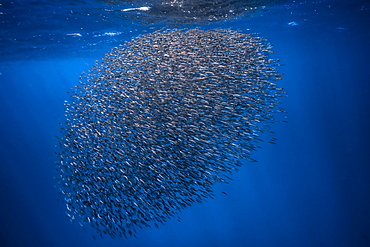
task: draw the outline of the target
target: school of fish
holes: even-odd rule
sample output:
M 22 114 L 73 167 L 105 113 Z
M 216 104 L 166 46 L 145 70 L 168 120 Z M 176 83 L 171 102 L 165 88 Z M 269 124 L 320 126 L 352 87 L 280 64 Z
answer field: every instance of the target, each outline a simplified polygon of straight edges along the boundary
M 162 30 L 139 36 L 113 49 L 89 71 L 81 76 L 80 84 L 72 90 L 70 99 L 66 103 L 66 119 L 60 140 L 60 159 L 57 165 L 57 182 L 71 220 L 93 227 L 101 236 L 122 237 L 136 236 L 137 229 L 159 225 L 196 202 L 201 203 L 213 196 L 212 187 L 215 183 L 229 181 L 233 171 L 237 170 L 243 159 L 254 161 L 250 154 L 258 148 L 261 133 L 269 130 L 269 126 L 274 120 L 275 113 L 284 111 L 278 105 L 285 92 L 275 84 L 281 77 L 277 69 L 280 63 L 271 57 L 271 45 L 257 35 L 226 29 L 202 30 L 197 28 Z

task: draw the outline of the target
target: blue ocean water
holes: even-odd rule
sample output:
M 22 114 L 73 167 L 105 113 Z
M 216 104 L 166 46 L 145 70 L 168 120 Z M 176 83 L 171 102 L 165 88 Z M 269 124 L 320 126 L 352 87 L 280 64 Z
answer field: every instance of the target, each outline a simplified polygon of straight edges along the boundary
M 0 246 L 173 246 L 180 247 L 257 246 L 317 247 L 326 246 L 370 246 L 370 116 L 370 72 L 369 68 L 370 46 L 370 2 L 357 0 L 289 1 L 259 9 L 255 12 L 226 20 L 209 23 L 182 24 L 163 21 L 142 22 L 130 16 L 123 15 L 121 9 L 135 7 L 132 3 L 113 4 L 108 1 L 55 1 L 0 1 L 0 215 L 1 219 Z M 59 135 L 60 123 L 64 122 L 64 103 L 71 88 L 77 85 L 80 74 L 87 70 L 111 48 L 138 35 L 167 27 L 196 27 L 208 28 L 229 28 L 258 33 L 274 46 L 273 58 L 279 58 L 283 66 L 279 68 L 284 78 L 278 83 L 289 95 L 281 100 L 289 122 L 278 121 L 271 126 L 278 140 L 276 144 L 265 142 L 255 154 L 258 163 L 245 162 L 230 184 L 215 185 L 215 199 L 203 204 L 196 204 L 180 213 L 181 223 L 174 218 L 159 228 L 150 228 L 139 231 L 137 238 L 113 240 L 108 237 L 93 239 L 91 230 L 85 231 L 77 224 L 71 224 L 65 213 L 65 207 L 54 187 L 57 136 Z

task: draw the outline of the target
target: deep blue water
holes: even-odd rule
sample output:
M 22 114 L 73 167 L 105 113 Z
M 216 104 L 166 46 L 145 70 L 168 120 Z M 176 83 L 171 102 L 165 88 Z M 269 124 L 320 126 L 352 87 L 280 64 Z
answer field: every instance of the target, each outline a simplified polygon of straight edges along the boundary
M 55 154 L 60 125 L 64 120 L 64 100 L 68 99 L 68 91 L 77 84 L 81 72 L 87 70 L 111 48 L 140 34 L 166 27 L 183 26 L 163 22 L 146 24 L 118 14 L 116 10 L 124 7 L 95 1 L 0 1 L 0 202 L 0 246 L 171 246 L 180 247 L 257 246 L 315 247 L 328 246 L 344 247 L 355 246 L 370 246 L 370 65 L 370 5 L 368 1 L 291 1 L 230 20 L 201 25 L 205 28 L 224 27 L 259 33 L 274 46 L 275 56 L 285 65 L 279 68 L 284 77 L 279 83 L 289 95 L 281 100 L 287 112 L 288 122 L 279 121 L 271 126 L 278 139 L 277 144 L 262 143 L 255 156 L 259 163 L 245 163 L 230 184 L 215 185 L 216 198 L 204 204 L 196 204 L 180 213 L 181 223 L 174 219 L 159 228 L 139 230 L 137 238 L 113 240 L 108 237 L 94 240 L 90 231 L 85 232 L 78 224 L 71 224 L 54 186 Z M 201 26 L 193 24 L 186 27 Z

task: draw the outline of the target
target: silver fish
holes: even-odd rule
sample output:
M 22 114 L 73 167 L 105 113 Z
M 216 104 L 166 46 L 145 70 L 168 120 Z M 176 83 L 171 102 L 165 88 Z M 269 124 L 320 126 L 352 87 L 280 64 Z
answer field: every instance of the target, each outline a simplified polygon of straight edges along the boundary
M 274 113 L 284 111 L 277 107 L 284 91 L 275 84 L 281 77 L 277 71 L 278 61 L 270 58 L 271 45 L 256 34 L 248 34 L 228 29 L 207 30 L 193 29 L 159 31 L 140 36 L 113 49 L 89 71 L 81 76 L 80 85 L 75 88 L 66 104 L 66 123 L 61 132 L 59 160 L 56 179 L 65 202 L 68 216 L 82 225 L 90 225 L 101 235 L 108 235 L 112 237 L 128 237 L 135 234 L 138 228 L 157 226 L 196 202 L 200 203 L 213 197 L 212 186 L 217 182 L 228 182 L 232 173 L 241 165 L 240 159 L 254 160 L 250 153 L 257 150 L 261 132 L 269 130 L 268 125 L 274 121 Z

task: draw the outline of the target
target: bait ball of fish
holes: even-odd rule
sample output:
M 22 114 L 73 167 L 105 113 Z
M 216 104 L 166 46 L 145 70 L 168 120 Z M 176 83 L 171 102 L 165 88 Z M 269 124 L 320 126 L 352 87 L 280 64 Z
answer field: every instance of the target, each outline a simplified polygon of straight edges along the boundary
M 246 34 L 228 29 L 204 30 L 199 29 L 183 30 L 174 29 L 159 31 L 137 37 L 112 50 L 88 72 L 81 77 L 80 85 L 76 87 L 66 105 L 66 121 L 60 141 L 60 161 L 57 166 L 57 180 L 66 204 L 68 216 L 74 221 L 78 221 L 82 226 L 89 225 L 96 229 L 99 234 L 117 237 L 135 235 L 138 228 L 157 226 L 195 202 L 200 203 L 213 196 L 212 187 L 216 182 L 227 182 L 231 173 L 240 166 L 240 159 L 252 160 L 250 153 L 258 148 L 259 136 L 273 120 L 273 113 L 279 111 L 277 105 L 284 92 L 274 84 L 280 77 L 277 71 L 278 62 L 270 58 L 271 46 L 263 39 L 254 34 Z

